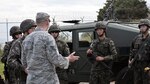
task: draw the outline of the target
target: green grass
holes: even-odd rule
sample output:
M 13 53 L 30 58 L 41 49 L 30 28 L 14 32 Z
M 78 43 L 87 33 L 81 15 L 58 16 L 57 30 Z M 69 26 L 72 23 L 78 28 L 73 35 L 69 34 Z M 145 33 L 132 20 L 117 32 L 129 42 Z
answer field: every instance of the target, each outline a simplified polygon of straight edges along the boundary
M 4 77 L 4 73 L 3 75 L 4 68 L 4 64 L 0 62 L 0 74 L 2 77 L 3 79 Z

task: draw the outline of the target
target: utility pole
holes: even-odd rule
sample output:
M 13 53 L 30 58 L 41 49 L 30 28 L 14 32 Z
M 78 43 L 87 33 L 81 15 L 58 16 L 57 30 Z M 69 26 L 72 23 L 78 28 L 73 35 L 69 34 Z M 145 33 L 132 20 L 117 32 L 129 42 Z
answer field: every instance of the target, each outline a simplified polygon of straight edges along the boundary
M 83 24 L 84 19 L 84 16 L 82 17 L 80 17 L 80 18 Z
M 6 23 L 7 35 L 7 43 L 9 41 L 8 32 L 8 19 L 6 17 Z
M 55 16 L 51 19 L 53 20 L 53 24 L 56 24 L 55 17 Z

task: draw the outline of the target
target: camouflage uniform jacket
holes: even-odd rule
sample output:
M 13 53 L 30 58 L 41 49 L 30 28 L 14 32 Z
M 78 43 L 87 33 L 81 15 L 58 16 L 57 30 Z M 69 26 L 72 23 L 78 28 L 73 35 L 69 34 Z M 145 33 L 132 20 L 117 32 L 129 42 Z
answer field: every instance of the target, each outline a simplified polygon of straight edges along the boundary
M 56 43 L 60 54 L 65 57 L 69 55 L 70 53 L 69 48 L 67 44 L 68 43 L 64 43 L 66 42 L 60 40 L 56 40 Z
M 131 47 L 131 51 L 129 60 L 131 60 L 133 58 L 135 61 L 132 63 L 131 68 L 133 68 L 134 74 L 134 83 L 137 84 L 150 84 L 149 81 L 150 81 L 150 77 L 148 77 L 148 72 L 150 71 L 147 71 L 143 70 L 147 67 L 150 67 L 150 35 L 149 35 L 144 39 L 141 33 L 140 35 L 136 36 L 132 43 Z M 141 47 L 142 49 L 139 51 L 139 50 Z
M 22 60 L 23 66 L 27 68 L 28 73 L 27 80 L 27 84 L 59 84 L 59 82 L 58 77 L 56 73 L 55 66 L 58 67 L 62 68 L 67 69 L 69 65 L 69 61 L 60 54 L 59 55 L 58 49 L 56 43 L 54 39 L 47 31 L 43 31 L 39 28 L 36 28 L 36 30 L 27 36 L 23 42 L 23 55 Z
M 95 60 L 96 56 L 104 56 L 104 61 L 103 61 L 107 66 L 111 67 L 111 61 L 117 58 L 117 54 L 116 49 L 114 43 L 111 39 L 105 37 L 103 40 L 99 40 L 99 39 L 94 40 L 92 44 L 91 43 L 91 48 L 93 51 L 94 58 Z M 102 70 L 106 68 L 107 67 L 101 67 L 100 63 L 101 65 L 101 63 L 97 61 L 94 60 L 92 69 L 95 70 L 101 70 L 102 68 Z
M 26 73 L 23 71 L 25 70 L 23 66 L 22 67 L 21 58 L 22 46 L 22 42 L 25 38 L 25 36 L 24 36 L 20 38 L 19 38 L 14 42 L 13 43 L 8 56 L 7 61 L 8 66 L 8 70 L 10 74 L 9 73 L 10 78 L 8 79 L 10 79 L 10 83 L 13 84 L 17 84 L 15 83 L 19 82 L 19 84 L 25 84 L 26 80 Z
M 60 54 L 65 57 L 69 55 L 70 53 L 69 48 L 67 44 L 68 43 L 64 43 L 66 42 L 60 40 L 56 40 L 56 43 Z M 58 75 L 59 79 L 64 80 L 68 80 L 67 74 L 67 70 L 66 69 L 62 69 L 58 67 L 57 66 L 56 71 Z
M 7 61 L 8 64 L 12 64 L 10 63 L 16 64 L 16 66 L 21 65 L 21 52 L 22 46 L 22 42 L 25 38 L 25 36 L 23 36 L 23 37 L 18 39 L 13 43 L 8 56 Z M 13 63 L 14 62 L 16 63 Z
M 137 36 L 136 36 L 133 41 L 131 45 L 130 59 L 129 57 L 130 61 L 133 57 L 134 59 L 134 57 L 138 51 L 141 46 L 141 45 L 144 41 L 148 39 L 148 41 L 143 45 L 146 45 L 144 49 L 145 50 L 139 51 L 141 52 L 137 60 L 140 61 L 150 61 L 150 35 L 148 35 L 146 39 L 144 39 L 142 38 L 142 34 L 141 34 Z

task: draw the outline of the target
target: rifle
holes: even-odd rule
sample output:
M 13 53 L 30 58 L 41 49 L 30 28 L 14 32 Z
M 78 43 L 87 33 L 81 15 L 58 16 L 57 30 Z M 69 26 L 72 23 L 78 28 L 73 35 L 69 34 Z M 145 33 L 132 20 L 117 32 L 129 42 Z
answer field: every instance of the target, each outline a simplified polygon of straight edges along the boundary
M 110 18 L 115 19 L 114 10 L 114 0 L 109 1 L 110 3 L 107 9 L 106 8 L 106 12 L 105 12 L 103 21 L 106 21 L 110 19 Z
M 107 69 L 108 69 L 111 74 L 112 76 L 113 74 L 113 72 L 112 72 L 110 67 L 105 63 L 103 61 L 99 61 L 101 62 L 97 62 L 99 63 Z M 101 51 L 100 53 L 99 51 L 100 55 L 105 56 Z M 93 53 L 92 55 L 95 56 L 97 56 Z
M 140 55 L 142 54 L 140 54 L 143 49 L 144 51 L 145 46 L 146 48 L 147 42 L 148 42 L 150 38 L 146 39 L 141 45 L 141 46 L 138 51 L 135 55 L 134 58 L 133 58 L 128 66 L 128 68 L 126 72 L 123 76 L 122 79 L 124 79 L 124 78 L 128 72 L 132 67 L 135 62 L 138 58 L 138 57 L 142 57 Z

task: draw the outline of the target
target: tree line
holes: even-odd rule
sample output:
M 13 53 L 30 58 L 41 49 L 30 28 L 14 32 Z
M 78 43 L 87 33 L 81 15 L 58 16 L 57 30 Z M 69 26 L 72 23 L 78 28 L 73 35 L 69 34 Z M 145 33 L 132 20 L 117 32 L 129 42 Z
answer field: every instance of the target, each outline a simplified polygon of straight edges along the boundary
M 99 9 L 97 19 L 99 21 L 104 20 L 105 16 L 106 17 L 109 19 L 120 20 L 118 21 L 127 20 L 134 20 L 143 18 L 147 18 L 148 16 L 149 13 L 150 15 L 150 10 L 147 6 L 146 3 L 148 3 L 144 0 L 107 0 L 104 7 L 101 9 Z

